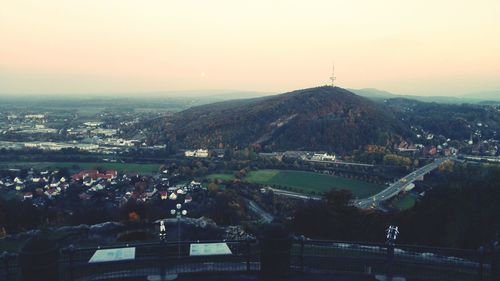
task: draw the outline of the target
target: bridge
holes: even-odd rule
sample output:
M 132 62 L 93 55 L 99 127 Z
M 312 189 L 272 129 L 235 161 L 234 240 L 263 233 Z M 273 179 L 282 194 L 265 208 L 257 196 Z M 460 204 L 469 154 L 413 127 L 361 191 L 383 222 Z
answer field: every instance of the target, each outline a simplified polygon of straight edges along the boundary
M 354 206 L 361 208 L 381 208 L 380 203 L 391 198 L 395 196 L 401 192 L 416 180 L 427 174 L 441 165 L 445 161 L 453 158 L 448 157 L 443 158 L 439 158 L 435 159 L 432 163 L 426 165 L 414 171 L 393 183 L 388 187 L 380 192 L 374 195 L 367 198 L 355 200 L 353 203 Z

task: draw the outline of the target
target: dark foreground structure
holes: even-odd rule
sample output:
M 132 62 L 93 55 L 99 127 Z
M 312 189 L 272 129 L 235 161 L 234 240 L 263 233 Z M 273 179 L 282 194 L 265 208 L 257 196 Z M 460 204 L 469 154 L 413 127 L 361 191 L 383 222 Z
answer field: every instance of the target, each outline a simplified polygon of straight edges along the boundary
M 497 274 L 498 263 L 494 251 L 449 249 L 399 245 L 391 243 L 381 244 L 344 242 L 340 241 L 309 240 L 302 238 L 293 238 L 275 233 L 256 240 L 212 241 L 196 241 L 140 243 L 84 248 L 74 247 L 58 248 L 56 244 L 44 239 L 34 239 L 28 243 L 21 253 L 15 254 L 4 253 L 0 259 L 1 280 L 172 280 L 281 280 L 355 280 L 407 280 L 500 280 Z M 92 261 L 97 250 L 133 249 L 134 257 L 115 256 L 109 261 Z M 194 256 L 192 248 L 213 243 L 225 243 L 230 250 L 230 254 L 199 253 Z

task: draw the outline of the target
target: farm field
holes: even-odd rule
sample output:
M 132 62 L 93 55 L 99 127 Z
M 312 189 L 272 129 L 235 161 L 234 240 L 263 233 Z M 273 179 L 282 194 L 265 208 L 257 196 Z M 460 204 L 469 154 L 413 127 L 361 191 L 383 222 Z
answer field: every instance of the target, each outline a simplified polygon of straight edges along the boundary
M 248 182 L 275 186 L 279 188 L 288 188 L 292 191 L 308 194 L 315 193 L 323 193 L 333 188 L 350 190 L 355 197 L 362 198 L 368 197 L 382 190 L 383 186 L 358 180 L 304 171 L 282 170 L 267 170 L 252 171 L 242 180 Z M 229 180 L 233 179 L 233 175 L 228 173 L 222 173 L 220 174 L 213 174 L 208 176 L 209 179 L 214 179 Z
M 0 163 L 0 168 L 26 168 L 43 169 L 51 167 L 54 168 L 70 168 L 68 169 L 78 168 L 83 170 L 92 169 L 99 167 L 103 169 L 109 169 L 116 170 L 119 172 L 136 172 L 142 174 L 151 174 L 159 171 L 160 164 L 146 164 L 124 163 L 91 162 L 11 162 L 9 163 Z

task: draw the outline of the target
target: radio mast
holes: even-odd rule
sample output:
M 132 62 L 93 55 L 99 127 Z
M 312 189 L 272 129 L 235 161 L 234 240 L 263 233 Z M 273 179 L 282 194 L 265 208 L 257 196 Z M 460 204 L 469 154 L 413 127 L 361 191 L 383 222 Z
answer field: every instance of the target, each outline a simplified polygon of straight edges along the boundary
M 334 87 L 335 87 L 334 80 L 335 82 L 336 78 L 334 74 L 334 65 L 332 62 L 332 73 L 330 78 L 329 78 L 331 82 L 331 86 Z

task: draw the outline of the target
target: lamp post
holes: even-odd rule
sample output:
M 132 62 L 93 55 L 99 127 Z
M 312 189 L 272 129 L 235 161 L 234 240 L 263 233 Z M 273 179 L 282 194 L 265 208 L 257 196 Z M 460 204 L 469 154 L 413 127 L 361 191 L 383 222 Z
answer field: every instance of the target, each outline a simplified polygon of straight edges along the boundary
M 159 229 L 159 237 L 161 241 L 166 241 L 166 229 L 164 220 L 160 220 Z
M 166 269 L 165 271 L 166 263 L 165 257 L 166 255 L 166 229 L 165 222 L 164 220 L 160 220 L 159 225 L 159 237 L 161 242 L 161 246 L 163 254 L 163 258 L 161 259 L 160 274 L 160 280 L 165 280 L 165 275 Z
M 390 225 L 386 231 L 387 244 L 395 245 L 394 244 L 396 239 L 397 239 L 397 234 L 398 236 L 399 232 L 398 226 L 396 226 Z
M 394 255 L 395 242 L 399 233 L 399 231 L 398 226 L 396 226 L 390 225 L 386 231 L 387 256 L 386 275 L 386 280 L 393 280 L 393 274 L 392 270 Z
M 178 203 L 177 205 L 176 203 L 176 209 L 172 209 L 171 212 L 171 214 L 176 216 L 177 220 L 178 228 L 178 256 L 179 258 L 181 253 L 180 240 L 181 242 L 180 233 L 180 218 L 187 215 L 187 210 L 181 210 L 182 208 L 182 204 Z

